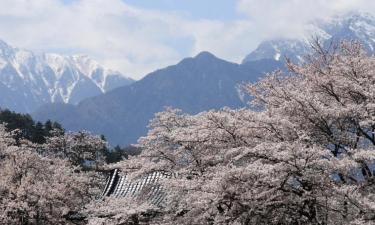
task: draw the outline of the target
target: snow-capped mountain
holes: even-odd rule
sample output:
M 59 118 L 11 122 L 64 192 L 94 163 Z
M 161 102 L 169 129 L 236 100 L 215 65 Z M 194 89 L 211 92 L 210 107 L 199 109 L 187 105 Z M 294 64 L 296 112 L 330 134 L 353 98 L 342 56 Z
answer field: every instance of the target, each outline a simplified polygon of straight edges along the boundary
M 305 54 L 309 52 L 309 46 L 305 42 L 295 39 L 279 39 L 275 40 L 271 40 L 262 42 L 255 50 L 245 57 L 243 63 L 255 61 L 265 59 L 272 59 L 278 61 L 282 60 L 286 57 L 288 57 L 295 61 L 302 61 Z
M 232 63 L 218 58 L 208 52 L 204 52 L 192 58 L 187 58 L 175 65 L 158 70 L 147 75 L 142 79 L 132 84 L 95 97 L 86 99 L 77 105 L 61 104 L 48 104 L 40 108 L 31 115 L 37 120 L 44 121 L 49 118 L 60 123 L 69 130 L 88 130 L 98 134 L 104 134 L 112 144 L 126 144 L 135 143 L 139 137 L 147 134 L 147 125 L 156 112 L 162 111 L 164 106 L 171 106 L 192 114 L 211 109 L 217 109 L 227 106 L 233 108 L 245 107 L 245 102 L 242 94 L 237 87 L 241 82 L 256 82 L 264 73 L 279 69 L 284 69 L 282 59 L 286 56 L 297 61 L 303 61 L 303 56 L 310 51 L 308 39 L 317 36 L 328 42 L 333 39 L 357 39 L 363 42 L 365 47 L 371 51 L 375 38 L 375 19 L 371 16 L 364 14 L 358 14 L 345 17 L 337 17 L 329 20 L 312 23 L 307 28 L 309 32 L 305 38 L 290 40 L 280 39 L 264 42 L 240 64 Z
M 310 50 L 310 42 L 312 38 L 317 38 L 326 43 L 334 42 L 346 39 L 347 40 L 359 40 L 370 53 L 374 53 L 375 49 L 375 17 L 367 13 L 351 13 L 339 16 L 328 19 L 315 21 L 305 26 L 305 34 L 302 38 L 294 39 L 279 39 L 263 41 L 255 50 L 245 57 L 242 63 L 264 59 L 283 60 L 286 56 L 296 62 L 303 62 L 303 56 L 307 54 Z
M 0 40 L 0 108 L 8 108 L 20 112 L 31 112 L 42 105 L 48 103 L 58 102 L 75 104 L 86 98 L 95 96 L 101 94 L 118 87 L 132 83 L 133 80 L 125 77 L 118 72 L 107 69 L 94 60 L 82 55 L 68 56 L 47 53 L 37 54 L 31 51 L 15 48 Z

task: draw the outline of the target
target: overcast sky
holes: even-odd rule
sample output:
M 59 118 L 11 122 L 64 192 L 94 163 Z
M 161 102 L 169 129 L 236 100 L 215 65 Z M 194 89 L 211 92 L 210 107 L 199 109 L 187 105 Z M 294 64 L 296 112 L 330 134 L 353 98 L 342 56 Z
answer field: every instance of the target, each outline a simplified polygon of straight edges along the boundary
M 261 40 L 278 37 L 294 37 L 300 35 L 302 25 L 311 20 L 329 17 L 335 14 L 356 10 L 375 12 L 375 1 L 371 0 L 0 0 L 0 38 L 14 46 L 41 52 L 51 52 L 67 54 L 86 54 L 110 68 L 118 70 L 128 76 L 138 79 L 156 69 L 176 63 L 184 57 L 193 56 L 202 51 L 209 51 L 218 56 L 230 61 L 239 62 L 258 45 Z

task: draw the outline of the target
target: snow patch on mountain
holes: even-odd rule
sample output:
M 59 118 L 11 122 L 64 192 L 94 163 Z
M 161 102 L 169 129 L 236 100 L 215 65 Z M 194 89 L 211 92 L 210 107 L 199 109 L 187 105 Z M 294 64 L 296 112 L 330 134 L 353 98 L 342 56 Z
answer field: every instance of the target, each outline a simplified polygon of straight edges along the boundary
M 14 110 L 22 112 L 30 112 L 43 104 L 48 103 L 60 102 L 76 104 L 86 98 L 101 94 L 120 86 L 130 84 L 133 80 L 124 76 L 120 73 L 106 68 L 101 65 L 96 61 L 85 55 L 66 56 L 62 55 L 49 53 L 37 54 L 27 50 L 12 47 L 5 42 L 0 40 L 0 83 L 9 90 L 0 89 L 0 95 L 3 97 L 0 100 L 0 107 Z M 14 98 L 17 102 L 9 101 Z
M 304 61 L 304 55 L 308 54 L 311 50 L 310 42 L 316 38 L 323 42 L 328 44 L 331 42 L 339 41 L 344 39 L 353 40 L 359 40 L 370 53 L 373 53 L 375 49 L 375 17 L 368 13 L 352 12 L 351 13 L 340 15 L 322 20 L 314 21 L 306 25 L 305 30 L 305 34 L 301 37 L 293 39 L 276 39 L 263 41 L 255 50 L 245 57 L 242 63 L 264 59 L 270 59 L 281 60 L 287 57 L 294 61 L 299 63 Z

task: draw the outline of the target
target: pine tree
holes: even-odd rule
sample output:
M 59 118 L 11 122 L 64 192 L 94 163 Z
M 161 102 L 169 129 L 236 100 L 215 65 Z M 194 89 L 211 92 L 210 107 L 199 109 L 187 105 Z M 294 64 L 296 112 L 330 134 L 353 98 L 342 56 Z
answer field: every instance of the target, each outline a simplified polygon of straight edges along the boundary
M 34 127 L 31 139 L 32 142 L 40 144 L 44 143 L 46 141 L 45 136 L 45 132 L 43 124 L 41 122 L 37 122 Z
M 47 120 L 44 125 L 45 132 L 44 136 L 48 136 L 52 135 L 50 133 L 54 128 L 53 129 L 53 125 L 51 121 L 52 120 Z

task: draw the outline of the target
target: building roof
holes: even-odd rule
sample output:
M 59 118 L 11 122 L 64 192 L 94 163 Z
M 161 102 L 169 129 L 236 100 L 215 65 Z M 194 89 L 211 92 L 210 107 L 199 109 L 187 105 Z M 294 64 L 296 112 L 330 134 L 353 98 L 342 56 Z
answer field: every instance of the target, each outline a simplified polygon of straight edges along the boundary
M 134 180 L 130 180 L 127 174 L 123 173 L 118 169 L 114 169 L 110 175 L 107 179 L 106 184 L 104 190 L 102 194 L 103 197 L 116 197 L 114 198 L 129 197 L 140 198 L 147 201 L 152 204 L 158 206 L 162 206 L 163 200 L 165 199 L 166 193 L 159 181 L 162 179 L 171 177 L 170 173 L 159 171 L 152 172 Z

